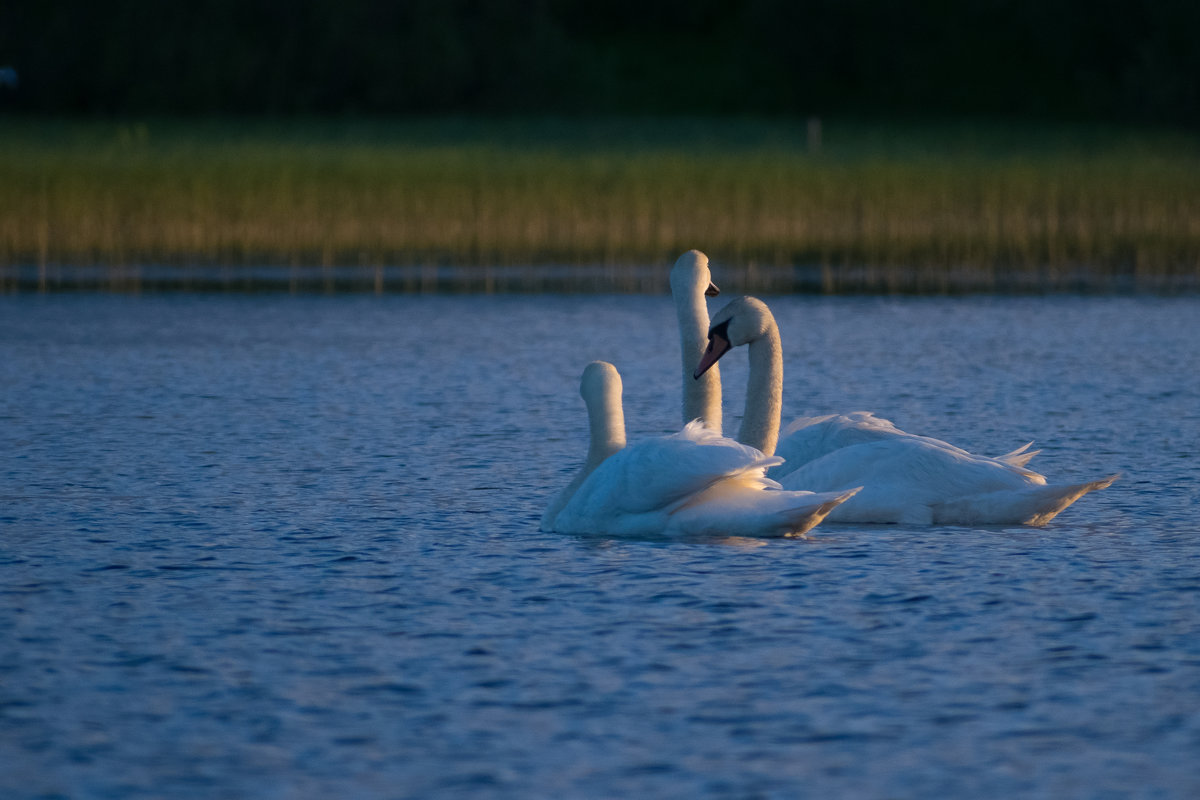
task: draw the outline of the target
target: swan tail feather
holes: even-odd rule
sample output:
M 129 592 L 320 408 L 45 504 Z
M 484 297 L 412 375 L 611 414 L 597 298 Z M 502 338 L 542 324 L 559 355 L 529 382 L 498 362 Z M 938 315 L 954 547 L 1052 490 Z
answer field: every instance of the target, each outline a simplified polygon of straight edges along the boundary
M 1102 479 L 1077 484 L 1036 486 L 1016 491 L 1002 491 L 984 495 L 977 495 L 937 504 L 934 510 L 934 522 L 938 524 L 1022 524 L 1032 526 L 1043 526 L 1081 497 L 1090 492 L 1108 488 L 1120 475 L 1112 475 Z
M 723 487 L 716 489 L 699 503 L 677 510 L 672 516 L 668 532 L 705 535 L 767 537 L 800 537 L 824 520 L 832 510 L 855 494 L 858 490 L 824 493 Z
M 779 513 L 784 531 L 781 535 L 791 538 L 801 537 L 824 520 L 834 509 L 859 492 L 864 487 L 858 487 L 848 491 L 837 493 L 827 493 L 812 495 L 813 504 L 798 506 Z
M 1041 487 L 1037 493 L 1044 497 L 1043 503 L 1028 520 L 1023 520 L 1024 524 L 1035 526 L 1040 526 L 1047 523 L 1063 510 L 1087 493 L 1108 488 L 1120 476 L 1115 474 L 1102 479 L 1073 485 L 1056 487 L 1052 486 Z

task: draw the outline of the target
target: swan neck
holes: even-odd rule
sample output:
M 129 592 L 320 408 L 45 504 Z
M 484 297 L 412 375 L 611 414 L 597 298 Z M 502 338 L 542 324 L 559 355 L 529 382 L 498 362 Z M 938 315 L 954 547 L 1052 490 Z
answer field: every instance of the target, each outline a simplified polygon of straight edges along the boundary
M 554 497 L 541 519 L 541 529 L 547 531 L 554 530 L 554 521 L 590 475 L 610 456 L 624 448 L 626 442 L 624 421 L 619 384 L 606 388 L 600 398 L 584 398 L 588 408 L 589 431 L 589 442 L 587 454 L 583 465 L 568 485 Z
M 773 455 L 777 444 L 781 414 L 783 371 L 781 343 L 777 327 L 772 324 L 763 335 L 749 343 L 749 371 L 745 411 L 738 437 L 739 442 L 757 448 L 766 455 Z
M 584 477 L 611 455 L 625 447 L 626 441 L 623 408 L 618 394 L 615 404 L 608 398 L 601 402 L 588 404 L 590 433 L 588 451 L 583 470 Z
M 721 390 L 719 371 L 716 365 L 698 379 L 692 376 L 706 349 L 709 318 L 706 302 L 702 293 L 694 292 L 689 294 L 676 293 L 675 298 L 681 345 L 681 370 L 684 424 L 699 419 L 712 431 L 720 433 L 722 429 Z

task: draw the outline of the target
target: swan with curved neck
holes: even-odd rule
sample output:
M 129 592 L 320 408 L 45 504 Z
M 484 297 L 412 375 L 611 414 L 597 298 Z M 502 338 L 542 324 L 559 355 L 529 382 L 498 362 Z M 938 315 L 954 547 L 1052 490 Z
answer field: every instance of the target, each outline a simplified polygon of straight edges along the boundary
M 894 437 L 913 437 L 888 420 L 863 411 L 799 418 L 777 433 L 772 444 L 770 421 L 770 399 L 747 411 L 737 440 L 784 458 L 784 463 L 771 469 L 768 476 L 778 480 L 809 462 L 843 447 Z M 684 362 L 684 422 L 700 417 L 715 430 L 721 430 L 721 389 L 715 360 L 695 381 L 687 378 L 701 371 L 691 369 L 707 349 L 709 319 L 702 295 L 714 296 L 718 293 L 709 273 L 707 256 L 693 249 L 679 258 L 672 273 L 672 288 L 679 314 L 679 324 Z M 782 361 L 773 359 L 769 347 L 763 347 L 758 357 L 764 362 L 756 376 L 765 384 L 758 389 L 760 398 L 774 398 L 774 384 L 782 382 Z M 1029 449 L 1031 442 L 997 458 L 1022 468 L 1041 451 Z M 764 336 L 778 336 L 777 327 L 771 332 L 773 317 L 765 326 Z M 701 292 L 706 281 L 711 290 Z M 690 353 L 696 356 L 688 362 Z
M 613 365 L 595 361 L 585 369 L 580 390 L 587 405 L 591 442 L 584 466 L 568 486 L 550 504 L 542 519 L 542 530 L 569 533 L 646 536 L 671 535 L 766 536 L 801 536 L 858 489 L 818 494 L 806 491 L 785 491 L 764 476 L 767 468 L 781 461 L 715 433 L 696 420 L 675 435 L 654 437 L 625 446 L 620 377 Z
M 879 438 L 839 447 L 820 456 L 779 479 L 785 488 L 799 487 L 824 493 L 853 485 L 866 487 L 855 498 L 831 512 L 830 521 L 924 524 L 1018 524 L 1043 525 L 1085 493 L 1110 486 L 1117 476 L 1073 485 L 1047 485 L 1045 477 L 1023 466 L 1033 454 L 1024 454 L 1022 449 L 998 458 L 978 456 L 940 440 L 907 434 L 883 421 L 889 429 Z M 747 345 L 751 354 L 744 422 L 738 440 L 772 455 L 776 450 L 781 412 L 782 386 L 782 354 L 777 325 L 768 307 L 754 297 L 735 298 L 712 318 L 708 346 L 695 371 L 698 378 L 733 347 Z
M 713 432 L 722 433 L 721 387 L 719 372 L 715 366 L 698 380 L 693 377 L 694 367 L 707 347 L 709 320 L 706 297 L 718 296 L 719 290 L 712 281 L 708 256 L 697 250 L 690 250 L 677 259 L 670 273 L 670 286 L 677 314 L 681 345 L 683 424 L 699 419 Z
M 735 346 L 747 345 L 749 352 L 749 370 L 745 411 L 736 440 L 773 456 L 777 444 L 781 414 L 783 373 L 782 348 L 777 325 L 767 306 L 755 297 L 742 297 L 731 301 L 712 319 L 706 348 L 692 374 L 699 380 L 716 365 L 718 359 Z

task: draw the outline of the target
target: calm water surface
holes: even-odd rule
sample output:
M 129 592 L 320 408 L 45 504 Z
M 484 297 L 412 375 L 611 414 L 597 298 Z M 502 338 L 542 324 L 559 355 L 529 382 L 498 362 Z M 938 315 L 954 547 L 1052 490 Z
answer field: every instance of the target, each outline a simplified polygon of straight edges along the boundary
M 576 382 L 589 359 L 612 360 L 623 373 L 630 438 L 678 428 L 677 341 L 668 297 L 450 297 L 114 296 L 0 297 L 0 797 L 118 798 L 941 797 L 1200 797 L 1200 460 L 1200 299 L 1102 298 L 845 299 L 773 298 L 786 349 L 785 415 L 871 409 L 911 429 L 995 455 L 1036 439 L 1039 469 L 1064 482 L 1124 473 L 1110 490 L 1084 498 L 1044 529 L 820 526 L 809 541 L 627 541 L 539 533 L 542 503 L 567 480 L 585 451 L 586 421 Z M 728 428 L 733 429 L 746 370 L 744 350 L 723 360 Z

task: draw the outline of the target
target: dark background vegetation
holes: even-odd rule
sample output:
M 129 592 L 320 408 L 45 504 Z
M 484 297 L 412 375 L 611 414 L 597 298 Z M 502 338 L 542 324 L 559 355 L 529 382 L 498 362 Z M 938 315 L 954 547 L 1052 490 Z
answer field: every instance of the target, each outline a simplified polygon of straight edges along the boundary
M 1193 0 L 749 0 L 520 0 L 116 0 L 6 0 L 0 7 L 0 64 L 16 67 L 21 85 L 3 100 L 10 109 L 59 114 L 405 114 L 409 113 L 800 114 L 980 114 L 1146 123 L 1193 124 L 1200 121 L 1200 3 Z

